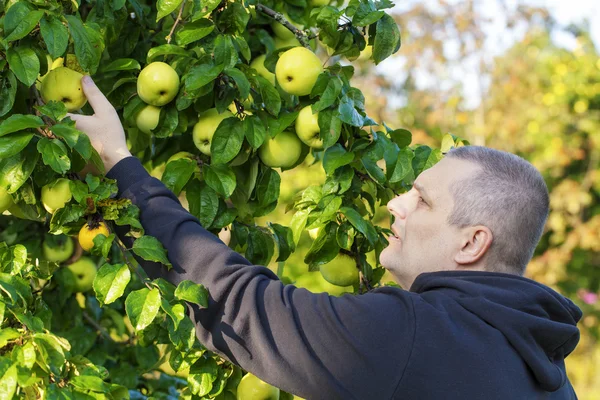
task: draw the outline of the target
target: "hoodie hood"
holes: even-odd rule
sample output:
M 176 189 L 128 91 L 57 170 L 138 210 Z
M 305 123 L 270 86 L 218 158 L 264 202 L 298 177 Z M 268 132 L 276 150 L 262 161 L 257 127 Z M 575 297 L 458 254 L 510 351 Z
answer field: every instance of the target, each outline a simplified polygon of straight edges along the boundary
M 501 332 L 529 366 L 540 385 L 545 391 L 555 391 L 561 388 L 567 381 L 563 359 L 574 350 L 580 338 L 577 322 L 582 318 L 582 312 L 572 301 L 546 286 L 529 279 L 510 274 L 469 271 L 445 271 L 420 274 L 411 287 L 409 291 L 422 294 L 429 291 L 442 291 L 470 312 L 474 314 Z

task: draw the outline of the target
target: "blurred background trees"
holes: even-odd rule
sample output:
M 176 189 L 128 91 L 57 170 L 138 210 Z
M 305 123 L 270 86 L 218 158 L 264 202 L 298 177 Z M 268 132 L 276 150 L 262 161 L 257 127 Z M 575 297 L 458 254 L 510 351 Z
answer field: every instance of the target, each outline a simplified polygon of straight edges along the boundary
M 600 399 L 600 319 L 600 103 L 600 57 L 587 25 L 561 26 L 549 10 L 528 5 L 527 1 L 509 7 L 501 0 L 480 2 L 435 0 L 427 2 L 414 2 L 398 11 L 395 17 L 402 30 L 403 47 L 396 57 L 374 69 L 359 59 L 353 62 L 358 71 L 355 84 L 365 95 L 369 115 L 378 122 L 411 130 L 414 142 L 439 146 L 444 135 L 450 133 L 465 138 L 475 145 L 483 145 L 517 154 L 531 162 L 544 176 L 551 195 L 551 210 L 544 235 L 528 268 L 527 276 L 551 287 L 572 299 L 585 312 L 580 327 L 582 334 L 580 345 L 567 359 L 567 369 L 580 399 Z M 347 290 L 329 284 L 317 273 L 307 273 L 302 260 L 312 240 L 308 235 L 299 242 L 300 249 L 283 265 L 270 265 L 287 281 L 316 292 L 325 291 L 337 295 Z M 324 180 L 321 167 L 306 160 L 304 167 L 283 174 L 278 217 L 287 224 L 292 217 L 284 208 L 301 189 Z M 389 227 L 389 219 L 383 207 L 377 211 L 381 225 Z M 495 7 L 496 13 L 490 17 L 490 5 Z

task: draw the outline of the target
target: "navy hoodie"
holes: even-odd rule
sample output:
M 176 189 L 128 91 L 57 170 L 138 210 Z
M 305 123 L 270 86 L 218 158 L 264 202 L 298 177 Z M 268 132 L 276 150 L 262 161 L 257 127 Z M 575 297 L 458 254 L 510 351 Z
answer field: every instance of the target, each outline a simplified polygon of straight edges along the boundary
M 151 278 L 162 277 L 176 285 L 184 279 L 204 284 L 210 292 L 209 308 L 189 307 L 199 341 L 211 350 L 267 382 L 306 399 L 575 399 L 576 395 L 566 375 L 564 358 L 572 352 L 579 340 L 578 321 L 582 315 L 580 309 L 568 299 L 542 284 L 516 275 L 470 271 L 451 271 L 420 274 L 409 291 L 384 286 L 362 295 L 346 294 L 340 297 L 312 293 L 305 289 L 283 284 L 269 268 L 254 265 L 203 228 L 197 219 L 183 208 L 175 195 L 158 180 L 150 176 L 136 157 L 128 157 L 112 168 L 107 177 L 118 180 L 119 196 L 131 199 L 140 209 L 140 220 L 147 234 L 158 238 L 167 250 L 173 268 L 169 271 L 160 264 L 138 260 Z M 119 227 L 116 233 L 130 247 L 133 239 L 125 236 L 126 228 Z

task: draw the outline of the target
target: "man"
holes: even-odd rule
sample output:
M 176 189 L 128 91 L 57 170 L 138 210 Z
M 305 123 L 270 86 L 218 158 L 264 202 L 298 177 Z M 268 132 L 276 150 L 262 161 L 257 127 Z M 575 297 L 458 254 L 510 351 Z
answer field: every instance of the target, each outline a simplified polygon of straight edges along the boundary
M 103 159 L 110 178 L 118 179 L 119 195 L 130 199 L 140 208 L 140 218 L 147 234 L 157 237 L 166 248 L 174 269 L 168 271 L 158 264 L 142 262 L 150 278 L 163 277 L 176 285 L 185 278 L 206 285 L 211 295 L 208 309 L 190 306 L 190 315 L 196 326 L 197 338 L 208 348 L 269 383 L 307 399 L 572 399 L 577 398 L 566 375 L 564 360 L 580 340 L 577 325 L 582 313 L 571 301 L 547 287 L 521 276 L 541 236 L 548 213 L 548 191 L 542 178 L 532 165 L 514 155 L 480 147 L 469 147 L 453 150 L 440 162 L 420 175 L 410 191 L 390 201 L 387 207 L 394 218 L 389 245 L 381 255 L 381 262 L 405 289 L 382 287 L 360 296 L 333 297 L 282 284 L 270 269 L 253 265 L 202 227 L 197 219 L 183 209 L 176 198 L 160 181 L 149 176 L 138 160 L 128 152 L 122 127 L 116 112 L 88 76 L 83 78 L 84 91 L 95 112 L 94 116 L 70 115 L 90 138 Z M 123 232 L 118 232 L 121 239 L 131 244 Z

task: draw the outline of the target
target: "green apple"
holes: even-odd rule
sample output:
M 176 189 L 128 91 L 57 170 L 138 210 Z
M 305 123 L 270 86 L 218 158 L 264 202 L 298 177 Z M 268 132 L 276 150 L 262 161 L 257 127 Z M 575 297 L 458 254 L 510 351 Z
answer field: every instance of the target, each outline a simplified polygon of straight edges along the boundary
M 218 112 L 216 108 L 212 108 L 201 114 L 198 121 L 194 126 L 193 131 L 193 140 L 196 147 L 205 155 L 211 155 L 211 145 L 212 139 L 220 123 L 225 119 L 234 116 L 231 112 L 227 110 L 220 114 Z
M 323 149 L 323 140 L 320 139 L 320 128 L 318 122 L 318 112 L 313 114 L 310 104 L 301 110 L 295 122 L 296 133 L 302 142 L 314 149 Z
M 69 113 L 80 109 L 86 104 L 87 99 L 83 91 L 81 83 L 82 74 L 66 67 L 58 67 L 48 72 L 41 84 L 40 94 L 44 102 L 55 101 L 60 101 L 65 104 Z
M 320 271 L 324 279 L 330 283 L 337 286 L 350 286 L 359 281 L 359 272 L 356 266 L 356 263 L 354 259 L 348 255 L 340 253 L 330 262 L 320 266 Z
M 73 273 L 75 280 L 74 291 L 79 292 L 84 292 L 88 291 L 92 289 L 93 282 L 97 272 L 96 263 L 90 258 L 85 256 L 80 258 L 73 263 L 68 265 L 67 268 Z
M 283 131 L 273 138 L 268 138 L 258 150 L 258 154 L 263 163 L 268 166 L 274 168 L 288 168 L 297 163 L 302 151 L 302 144 L 299 138 L 293 132 Z
M 289 39 L 282 39 L 278 37 L 274 37 L 275 48 L 278 49 L 286 47 L 294 47 L 301 46 L 301 44 L 295 36 Z
M 366 61 L 370 59 L 372 55 L 372 45 L 367 45 L 363 51 L 362 51 L 357 59 L 357 60 L 362 61 Z
M 35 85 L 38 91 L 41 91 L 41 86 L 43 81 L 50 71 L 59 67 L 62 67 L 64 64 L 64 58 L 59 56 L 56 60 L 52 61 L 51 55 L 47 55 L 48 66 L 48 70 L 46 74 L 42 76 L 38 74 L 38 78 L 36 81 Z
M 165 105 L 174 99 L 178 92 L 180 82 L 178 74 L 170 65 L 163 62 L 152 62 L 145 67 L 140 73 L 137 80 L 137 91 L 140 98 L 147 104 L 159 107 Z
M 12 197 L 4 188 L 0 187 L 0 214 L 2 213 L 14 205 L 14 202 Z
M 315 7 L 325 6 L 330 4 L 331 0 L 309 0 L 309 4 Z
M 280 389 L 269 384 L 263 381 L 254 375 L 247 373 L 241 380 L 237 388 L 237 400 L 278 400 L 280 395 Z
M 153 129 L 155 129 L 158 124 L 160 116 L 161 108 L 151 105 L 146 105 L 137 115 L 135 121 L 138 128 L 143 132 L 147 134 L 151 134 Z
M 287 40 L 295 37 L 295 34 L 282 24 L 277 21 L 272 21 L 271 26 L 276 36 L 282 39 Z M 303 25 L 297 23 L 291 20 L 288 14 L 284 12 L 283 14 L 287 21 L 288 21 L 298 29 L 303 29 Z
M 268 80 L 275 86 L 275 74 L 271 72 L 264 66 L 264 62 L 267 56 L 263 54 L 258 56 L 251 62 L 250 66 L 256 70 L 258 74 Z
M 309 49 L 302 47 L 296 47 L 284 52 L 280 57 L 276 65 L 275 73 L 277 81 L 283 90 L 288 93 L 293 95 L 302 96 L 310 94 L 315 83 L 318 77 L 324 70 L 320 59 Z
M 73 253 L 74 247 L 73 240 L 69 236 L 63 235 L 59 235 L 57 236 L 53 236 L 44 241 L 42 247 L 44 258 L 49 261 L 54 262 L 60 263 L 65 261 L 70 258 Z
M 65 178 L 60 178 L 55 181 L 42 187 L 41 196 L 41 200 L 44 207 L 49 213 L 53 214 L 58 209 L 63 207 L 71 200 L 72 196 L 69 179 Z

